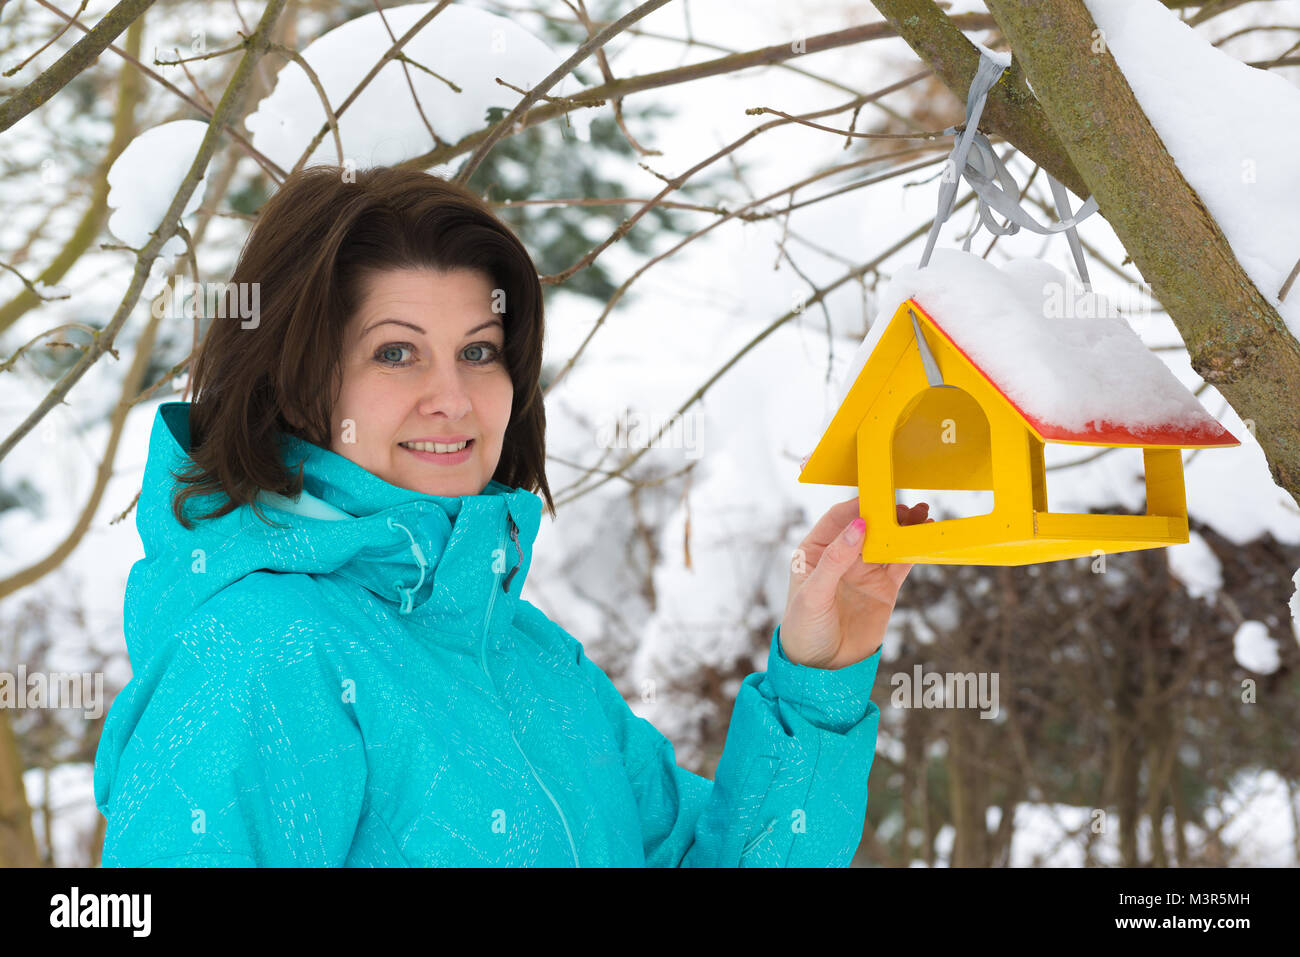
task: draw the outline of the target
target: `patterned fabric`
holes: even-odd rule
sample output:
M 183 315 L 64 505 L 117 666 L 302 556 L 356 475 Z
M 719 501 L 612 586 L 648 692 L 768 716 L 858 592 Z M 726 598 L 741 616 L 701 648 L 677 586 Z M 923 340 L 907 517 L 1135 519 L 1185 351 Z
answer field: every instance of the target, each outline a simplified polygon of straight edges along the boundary
M 834 672 L 789 663 L 773 629 L 767 671 L 748 675 L 738 692 L 722 757 L 712 781 L 676 766 L 672 743 L 638 715 L 576 640 L 521 596 L 543 507 L 538 495 L 493 481 L 478 495 L 444 498 L 394 487 L 342 456 L 285 434 L 285 464 L 304 462 L 305 494 L 297 501 L 264 495 L 266 526 L 247 505 L 188 531 L 173 517 L 171 476 L 189 459 L 189 402 L 161 404 L 154 423 L 136 522 L 147 556 L 132 566 L 125 595 L 124 629 L 134 676 L 111 706 L 95 758 L 96 805 L 105 816 L 104 866 L 847 866 L 861 838 L 879 714 L 869 697 L 881 653 Z M 189 514 L 224 500 L 199 498 Z

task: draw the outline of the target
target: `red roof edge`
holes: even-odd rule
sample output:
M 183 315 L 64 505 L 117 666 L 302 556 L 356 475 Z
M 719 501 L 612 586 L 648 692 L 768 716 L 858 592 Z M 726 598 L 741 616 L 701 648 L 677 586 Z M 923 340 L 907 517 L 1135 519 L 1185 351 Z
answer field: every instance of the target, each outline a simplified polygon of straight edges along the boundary
M 1206 412 L 1206 421 L 1194 426 L 1183 426 L 1170 423 L 1138 429 L 1125 425 L 1102 421 L 1093 429 L 1069 429 L 1031 416 L 1004 392 L 969 354 L 965 352 L 930 314 L 914 299 L 909 297 L 908 301 L 924 316 L 946 341 L 976 369 L 989 385 L 1000 394 L 1025 422 L 1029 425 L 1046 441 L 1082 442 L 1092 444 L 1177 447 L 1182 448 L 1240 446 L 1241 442 Z

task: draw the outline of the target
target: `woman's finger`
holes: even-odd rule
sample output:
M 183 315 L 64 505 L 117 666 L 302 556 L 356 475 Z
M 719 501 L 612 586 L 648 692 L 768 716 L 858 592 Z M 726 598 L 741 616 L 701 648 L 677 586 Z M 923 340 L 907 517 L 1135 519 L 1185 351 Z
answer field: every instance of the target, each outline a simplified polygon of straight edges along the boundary
M 830 543 L 843 529 L 850 522 L 860 514 L 859 498 L 856 496 L 831 507 L 819 520 L 801 542 L 799 548 L 806 553 L 812 546 L 824 546 Z
M 815 609 L 830 607 L 835 602 L 837 587 L 845 572 L 861 560 L 862 544 L 865 533 L 865 521 L 859 517 L 848 523 L 827 547 L 802 588 L 805 607 Z

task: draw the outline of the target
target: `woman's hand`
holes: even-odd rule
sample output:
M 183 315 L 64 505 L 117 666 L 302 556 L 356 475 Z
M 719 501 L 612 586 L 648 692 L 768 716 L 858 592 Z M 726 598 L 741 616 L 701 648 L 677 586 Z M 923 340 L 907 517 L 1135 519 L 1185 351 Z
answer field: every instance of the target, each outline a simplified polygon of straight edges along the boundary
M 901 585 L 913 565 L 900 563 L 865 563 L 861 556 L 866 523 L 859 517 L 859 498 L 855 497 L 832 507 L 817 523 L 793 555 L 788 598 L 779 638 L 782 651 L 794 663 L 826 669 L 839 669 L 870 657 L 880 646 Z M 897 505 L 899 524 L 906 525 L 930 522 L 927 502 L 911 507 Z

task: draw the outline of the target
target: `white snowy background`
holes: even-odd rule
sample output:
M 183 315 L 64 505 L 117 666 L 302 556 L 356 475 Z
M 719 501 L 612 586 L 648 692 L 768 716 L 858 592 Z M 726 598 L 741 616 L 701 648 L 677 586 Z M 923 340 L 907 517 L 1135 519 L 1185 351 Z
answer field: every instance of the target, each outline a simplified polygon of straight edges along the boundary
M 827 297 L 836 332 L 830 351 L 816 306 L 763 340 L 693 408 L 702 456 L 689 492 L 691 569 L 683 564 L 686 502 L 660 517 L 654 584 L 660 607 L 648 618 L 631 613 L 620 646 L 638 649 L 626 686 L 665 685 L 707 663 L 724 667 L 746 651 L 755 580 L 778 618 L 784 608 L 788 554 L 823 512 L 855 490 L 799 484 L 796 476 L 838 403 L 869 323 L 894 307 L 849 283 Z M 1266 296 L 1273 296 L 1300 250 L 1300 195 L 1295 174 L 1300 144 L 1300 69 L 1261 73 L 1235 64 L 1278 53 L 1277 38 L 1249 33 L 1215 51 L 1206 41 L 1250 22 L 1250 7 L 1218 16 L 1207 31 L 1190 31 L 1153 0 L 1087 0 L 1154 124 Z M 753 224 L 731 222 L 650 271 L 618 306 L 549 405 L 549 451 L 565 461 L 592 461 L 598 453 L 590 423 L 621 410 L 666 419 L 715 369 L 809 291 L 787 264 L 774 268 L 782 225 L 773 219 Z M 0 511 L 0 576 L 41 558 L 66 536 L 90 489 L 108 432 L 85 415 L 115 402 L 122 364 L 106 359 L 0 465 L 0 485 L 40 489 L 45 507 Z M 110 525 L 138 491 L 157 401 L 132 411 L 110 484 L 91 530 L 59 571 L 6 601 L 6 619 L 26 600 L 57 610 L 75 597 L 87 616 L 57 649 L 72 671 L 87 649 L 118 656 L 104 680 L 116 689 L 130 677 L 122 649 L 121 604 L 127 573 L 142 551 L 133 520 Z M 623 607 L 625 582 L 604 576 L 601 554 L 621 551 L 629 528 L 622 491 L 614 481 L 543 520 L 528 586 L 530 598 L 581 639 L 599 663 L 608 606 Z M 654 169 L 673 175 L 765 120 L 744 114 L 758 104 L 797 114 L 847 97 L 787 70 L 761 69 L 636 95 L 671 106 L 673 118 L 636 134 L 664 154 L 648 160 Z M 1272 481 L 1262 452 L 1242 420 L 1211 387 L 1199 400 L 1243 444 L 1191 456 L 1185 472 L 1189 513 L 1238 545 L 1268 534 L 1287 544 L 1300 543 L 1300 511 Z M 875 255 L 934 214 L 938 184 L 926 170 L 806 208 L 792 219 L 791 245 L 803 270 L 820 286 L 847 268 L 805 246 L 803 239 L 858 261 Z M 747 50 L 880 18 L 869 5 L 813 0 L 692 0 L 688 24 L 695 38 Z M 131 262 L 124 252 L 86 254 L 62 283 L 74 297 L 30 312 L 3 337 L 4 354 L 55 322 L 110 313 L 125 286 Z M 1250 847 L 1247 864 L 1294 864 L 1293 817 L 1282 782 L 1267 773 L 1241 779 L 1234 793 L 1244 809 L 1224 837 Z M 743 155 L 752 165 L 746 185 L 758 196 L 787 184 L 820 159 L 834 161 L 841 137 L 791 125 L 767 134 Z M 1111 455 L 1053 477 L 1053 495 L 1070 508 L 1143 504 L 1140 459 Z M 903 40 L 889 39 L 809 56 L 802 64 L 865 91 L 920 69 Z M 1019 807 L 1012 864 L 1079 864 L 1078 841 L 1062 839 L 1087 810 L 1026 804 Z M 171 197 L 160 185 L 182 174 L 196 141 L 192 127 L 145 155 L 149 188 L 115 195 L 114 234 L 137 243 L 148 199 Z M 74 860 L 97 818 L 87 766 L 62 766 L 49 780 L 60 815 L 54 833 L 56 861 Z M 370 110 L 359 110 L 347 145 L 352 154 L 393 159 L 419 142 L 419 117 L 386 115 L 381 97 Z M 558 289 L 548 299 L 547 362 L 560 363 L 574 352 L 599 313 L 599 304 Z M 621 37 L 607 51 L 616 74 L 642 73 L 718 54 L 644 37 Z M 192 19 L 149 19 L 144 49 L 187 47 L 194 28 L 206 29 L 213 49 L 234 29 L 226 8 L 195 7 Z M 1196 594 L 1213 594 L 1222 577 L 1218 561 L 1199 535 L 1168 551 L 1170 568 Z M 284 117 L 315 97 L 281 88 L 247 123 L 261 149 L 286 158 Z M 0 379 L 0 418 L 7 434 L 48 388 L 23 364 Z M 1065 239 L 1023 233 L 1001 239 L 989 262 L 1032 256 L 1074 274 Z M 60 149 L 36 133 L 30 117 L 5 134 L 1 147 L 18 156 L 49 156 L 47 188 L 61 189 Z M 1277 667 L 1277 645 L 1259 622 L 1245 622 L 1233 642 L 1239 664 L 1264 675 Z M 3 184 L 0 248 L 11 248 L 45 210 Z M 698 718 L 671 694 L 629 703 L 671 738 Z M 387 47 L 387 34 L 373 33 L 374 48 L 315 64 L 330 90 L 351 87 L 337 78 Z M 1177 346 L 1180 334 L 1162 312 L 1130 322 L 1147 346 Z M 1095 215 L 1080 226 L 1081 237 L 1118 264 L 1126 253 L 1103 219 Z M 610 163 L 630 196 L 652 196 L 663 183 L 633 163 Z M 215 219 L 207 243 L 234 256 L 245 228 L 238 219 Z M 68 111 L 65 135 L 107 141 L 107 131 L 56 100 L 48 108 Z M 640 23 L 645 31 L 682 35 L 684 10 L 671 4 Z M 1183 350 L 1153 352 L 1188 389 L 1201 385 Z M 618 282 L 640 264 L 640 258 L 617 244 L 601 256 Z M 1093 264 L 1094 288 L 1122 299 L 1130 291 L 1110 271 Z M 973 206 L 948 221 L 939 246 L 958 248 Z M 645 457 L 672 469 L 689 464 L 691 450 L 667 447 Z M 920 239 L 883 264 L 885 276 L 919 262 Z M 573 481 L 575 470 L 555 462 L 547 469 L 553 493 Z M 66 235 L 74 210 L 56 212 L 48 236 Z M 1300 334 L 1299 291 L 1281 311 Z M 39 804 L 46 776 L 28 772 L 29 798 Z M 1270 4 L 1288 11 L 1278 21 L 1300 23 L 1300 1 Z M 0 302 L 17 293 L 16 279 L 0 272 Z M 1253 160 L 1254 183 L 1223 172 Z M 111 4 L 92 0 L 82 20 L 94 22 Z M 977 0 L 962 0 L 948 12 L 985 11 Z M 804 518 L 781 539 L 776 531 L 800 510 Z M 1018 157 L 1011 168 L 1022 184 L 1031 166 Z M 318 157 L 334 162 L 333 142 L 327 136 Z M 57 44 L 27 71 L 52 63 Z M 899 745 L 881 732 L 882 752 Z M 243 3 L 251 23 L 261 6 Z

